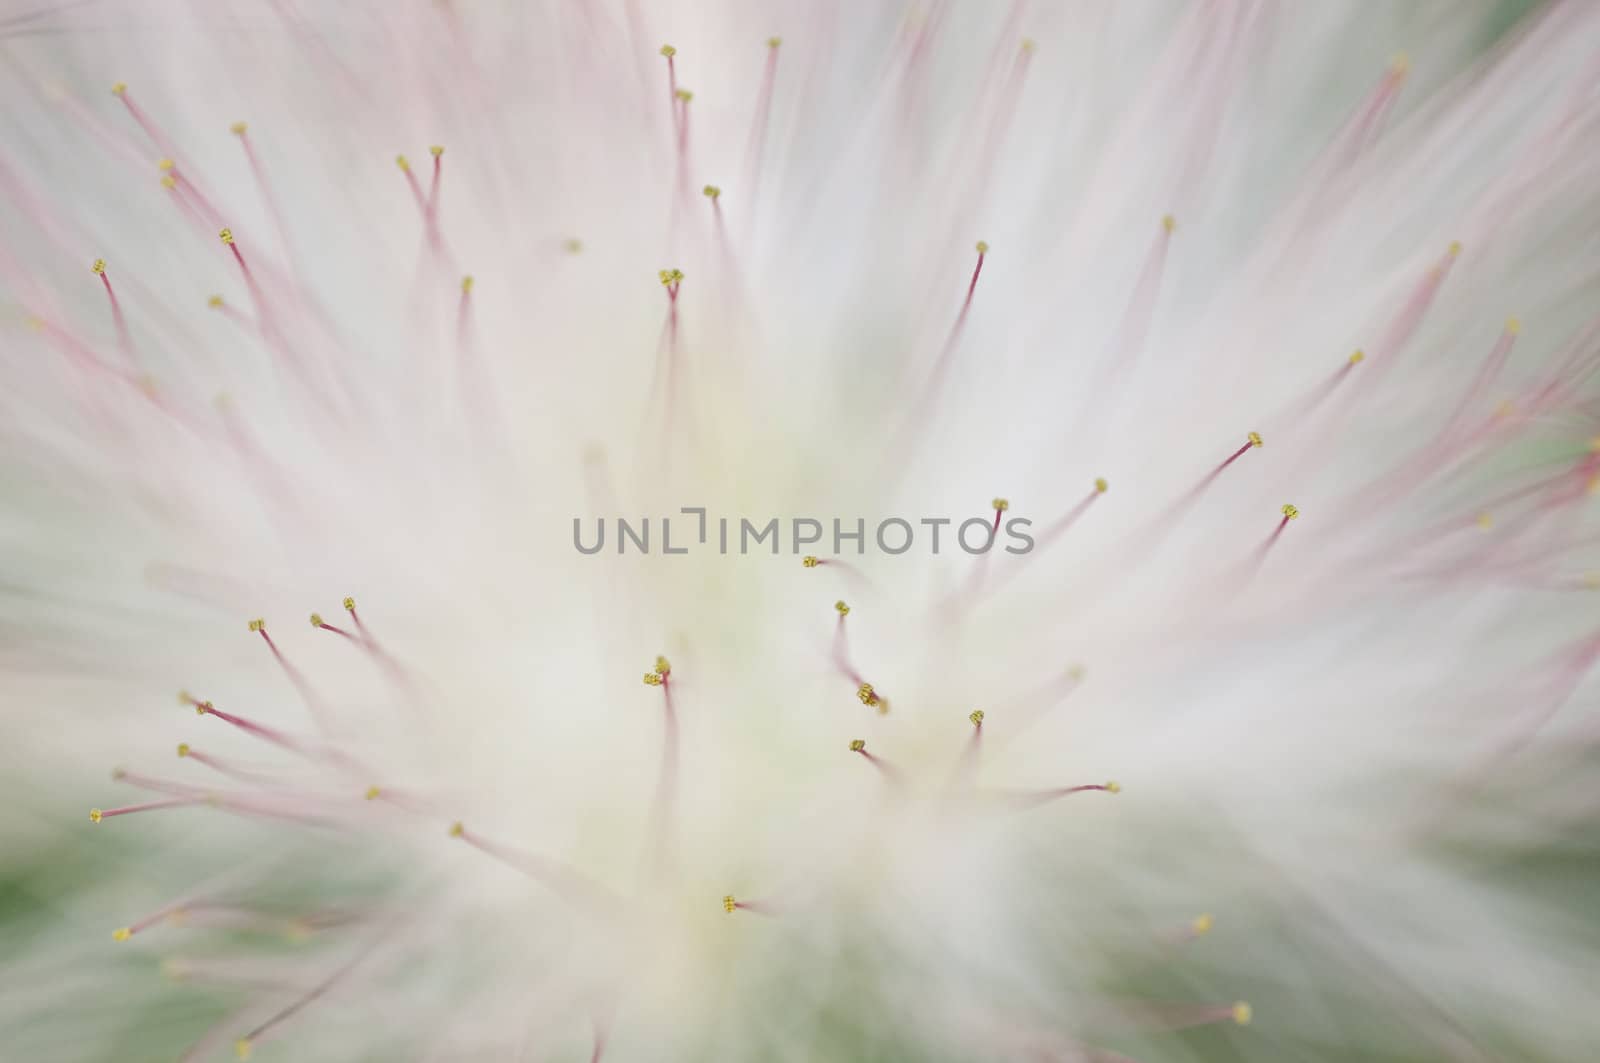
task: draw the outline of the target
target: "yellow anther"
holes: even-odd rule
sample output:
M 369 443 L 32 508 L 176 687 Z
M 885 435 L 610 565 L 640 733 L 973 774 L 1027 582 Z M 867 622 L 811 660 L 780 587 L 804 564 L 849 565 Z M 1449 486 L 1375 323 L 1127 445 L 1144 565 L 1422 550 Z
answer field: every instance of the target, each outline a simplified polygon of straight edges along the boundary
M 563 243 L 563 248 L 570 254 L 579 254 L 583 249 L 582 241 L 576 238 L 568 238 Z
M 808 555 L 802 558 L 803 567 L 808 568 L 816 568 L 819 562 L 819 558 L 813 555 Z
M 1498 404 L 1494 414 L 1497 419 L 1504 419 L 1513 415 L 1516 410 L 1515 404 L 1509 400 L 1505 400 Z
M 969 715 L 969 721 L 976 727 L 981 725 L 985 718 L 985 712 L 980 709 L 972 711 Z
M 130 927 L 121 927 L 114 930 L 112 936 L 114 941 L 120 942 L 127 941 L 132 935 L 132 931 Z
M 1600 475 L 1595 475 L 1590 477 L 1587 483 L 1587 492 L 1592 495 L 1600 494 Z
M 1281 513 L 1286 519 L 1291 520 L 1295 519 L 1300 515 L 1297 507 L 1291 504 L 1285 504 L 1281 509 Z
M 984 255 L 988 253 L 990 246 L 986 241 L 978 240 L 975 246 L 976 250 L 980 255 Z
M 1363 350 L 1357 349 L 1349 356 L 1349 363 L 1352 365 L 1360 364 L 1366 357 Z
M 658 271 L 658 277 L 663 286 L 670 286 L 681 281 L 684 275 L 680 270 L 673 268 L 671 269 L 663 269 Z
M 98 275 L 104 275 L 106 268 L 106 261 L 102 258 L 97 258 L 92 265 L 92 271 Z
M 119 781 L 126 777 L 126 769 L 119 767 L 112 769 L 111 778 L 115 781 Z
M 1122 788 L 1119 783 L 1113 780 L 1114 781 L 1109 781 L 1104 784 L 1106 792 L 1113 794 L 1118 794 L 1121 792 Z
M 1108 489 L 1109 485 L 1107 480 L 1103 478 L 1097 478 L 1094 483 L 1096 493 L 1105 493 Z
M 1258 448 L 1263 446 L 1263 440 L 1261 436 L 1258 432 L 1252 431 L 1248 433 L 1247 438 L 1251 446 Z
M 207 701 L 199 702 L 195 706 L 197 714 L 203 716 L 210 712 L 214 711 L 214 706 L 212 702 L 208 700 Z
M 1246 1002 L 1241 1001 L 1234 1004 L 1232 1008 L 1232 1018 L 1235 1023 L 1242 1026 L 1249 1025 L 1253 1017 L 1252 1007 Z
M 250 632 L 259 632 L 264 630 L 264 619 L 257 618 L 249 621 L 248 628 Z
M 1455 258 L 1460 254 L 1462 247 L 1461 243 L 1458 241 L 1452 241 L 1448 248 L 1448 253 L 1451 258 Z
M 353 611 L 356 607 L 356 603 L 354 598 L 348 596 L 343 599 L 343 608 L 349 611 Z
M 1520 333 L 1521 323 L 1518 317 L 1512 316 L 1506 320 L 1504 328 L 1506 333 L 1513 336 Z
M 655 660 L 655 673 L 663 677 L 669 676 L 671 670 L 670 661 L 664 656 L 658 655 Z
M 1198 916 L 1191 922 L 1191 930 L 1196 935 L 1201 935 L 1205 934 L 1211 930 L 1214 924 L 1212 914 L 1206 913 Z
M 1390 59 L 1389 69 L 1392 74 L 1399 77 L 1403 77 L 1408 73 L 1410 66 L 1409 56 L 1404 52 L 1398 52 Z
M 242 1061 L 249 1060 L 253 1051 L 252 1044 L 249 1038 L 240 1038 L 235 1042 L 234 1047 L 235 1053 L 237 1058 Z
M 437 145 L 429 147 L 430 154 L 435 158 L 441 157 L 445 150 L 443 146 Z
M 1021 42 L 1021 50 L 1025 53 L 1032 53 L 1037 47 L 1035 39 L 1029 38 L 1024 38 Z
M 671 58 L 676 55 L 677 49 L 669 44 L 663 44 L 660 49 L 660 54 L 664 57 Z
M 164 158 L 158 161 L 158 167 L 161 171 L 165 172 L 173 170 L 175 166 L 174 160 L 170 158 Z
M 781 46 L 782 38 L 777 36 L 772 36 L 767 39 L 767 44 L 769 48 L 777 48 Z
M 465 294 L 470 293 L 473 289 L 475 282 L 473 276 L 467 275 L 462 278 L 461 285 L 461 291 Z
M 242 136 L 247 132 L 248 126 L 246 122 L 242 121 L 236 121 L 230 125 L 230 131 L 236 135 Z
M 370 801 L 377 799 L 381 794 L 381 790 L 379 786 L 375 785 L 371 785 L 364 791 L 364 799 Z
M 693 97 L 693 93 L 689 90 L 685 88 L 680 88 L 675 91 L 676 98 L 684 103 L 690 102 Z
M 178 693 L 177 698 L 180 704 L 186 705 L 190 704 L 193 699 L 191 694 L 186 690 L 180 690 Z
M 1169 234 L 1174 232 L 1177 224 L 1174 216 L 1169 214 L 1162 217 L 1162 226 L 1164 231 Z
M 409 173 L 410 169 L 409 161 L 405 155 L 401 154 L 396 156 L 396 165 L 401 171 Z
M 219 239 L 226 245 L 232 245 L 234 242 L 234 237 L 231 228 L 222 228 L 219 232 Z
M 212 294 L 207 301 L 208 306 L 214 309 L 221 308 L 224 304 L 224 298 L 219 294 Z
M 465 832 L 464 824 L 460 821 L 456 821 L 449 827 L 449 836 L 453 838 L 461 838 Z
M 708 184 L 703 187 L 703 195 L 715 201 L 720 197 L 721 193 L 720 187 Z
M 834 606 L 837 613 L 842 617 L 847 616 L 850 611 L 849 605 L 844 600 L 837 600 Z
M 870 683 L 862 683 L 858 688 L 857 695 L 859 700 L 865 705 L 874 706 L 879 704 L 881 700 Z
M 1591 590 L 1600 590 L 1600 572 L 1589 572 L 1584 578 L 1584 582 L 1587 588 Z
M 726 912 L 731 914 L 736 910 L 737 906 L 736 898 L 732 895 L 726 895 L 723 899 L 723 906 Z
M 854 739 L 849 744 L 849 750 L 852 752 L 861 752 L 865 750 L 865 740 L 861 739 Z
M 98 808 L 94 808 L 90 810 L 89 817 L 92 823 L 100 823 L 102 819 L 102 811 Z
M 1075 681 L 1080 681 L 1086 676 L 1086 669 L 1081 665 L 1073 665 L 1068 668 L 1067 673 L 1068 677 Z
M 177 756 L 180 758 L 185 758 L 189 756 L 191 749 L 188 743 L 180 743 L 177 747 Z
M 175 188 L 177 184 L 177 179 L 170 174 L 162 175 L 160 183 L 163 188 L 170 190 Z
M 992 507 L 998 511 L 1003 512 L 1009 510 L 1009 501 L 1001 497 L 997 497 L 992 500 Z
M 1489 529 L 1493 523 L 1493 518 L 1491 513 L 1487 512 L 1482 512 L 1476 518 L 1476 522 L 1478 526 L 1484 529 Z
M 663 681 L 662 676 L 654 672 L 649 672 L 643 674 L 643 681 L 646 685 L 653 686 L 660 686 Z
M 317 613 L 311 613 L 309 618 L 311 626 L 315 628 L 320 628 L 324 626 L 323 618 Z
M 112 86 L 111 91 L 113 95 L 120 96 L 124 95 L 127 87 L 125 83 L 117 82 Z

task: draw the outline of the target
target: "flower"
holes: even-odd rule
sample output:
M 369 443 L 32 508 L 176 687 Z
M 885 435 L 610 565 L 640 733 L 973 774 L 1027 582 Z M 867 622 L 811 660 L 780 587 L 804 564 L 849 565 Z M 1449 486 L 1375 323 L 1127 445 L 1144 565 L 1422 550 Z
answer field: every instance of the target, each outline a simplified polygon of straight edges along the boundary
M 1595 10 L 1553 5 L 1497 30 L 1497 12 L 1328 5 L 1276 15 L 1245 1 L 1188 10 L 911 4 L 903 13 L 705 2 L 668 13 L 633 4 L 572 7 L 218 5 L 179 16 L 47 5 L 8 25 L 5 187 L 4 592 L 8 877 L 23 898 L 0 1029 L 19 1058 L 329 1059 L 1170 1059 L 1561 1056 L 1596 1035 L 1583 995 L 1594 914 L 1554 887 L 1564 842 L 1588 823 L 1595 630 L 1588 608 L 1596 358 L 1593 163 Z

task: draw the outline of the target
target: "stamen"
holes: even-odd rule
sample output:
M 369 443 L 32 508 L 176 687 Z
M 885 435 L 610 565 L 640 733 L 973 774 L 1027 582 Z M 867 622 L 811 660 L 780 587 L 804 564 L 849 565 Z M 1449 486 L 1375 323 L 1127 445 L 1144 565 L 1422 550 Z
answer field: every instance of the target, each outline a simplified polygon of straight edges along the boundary
M 90 810 L 89 817 L 92 823 L 99 824 L 104 819 L 142 812 L 192 806 L 204 802 L 202 798 L 189 797 L 150 802 L 105 810 L 95 808 Z
M 746 152 L 745 179 L 751 211 L 755 210 L 760 184 L 761 164 L 770 117 L 781 38 L 774 36 L 767 40 L 767 56 L 755 107 L 755 116 Z
M 100 279 L 109 299 L 119 346 L 125 360 L 130 367 L 134 365 L 135 359 L 131 338 L 122 308 L 107 271 L 106 263 L 103 258 L 97 258 L 92 265 L 92 270 Z
M 330 631 L 352 641 L 360 641 L 352 633 L 333 625 L 326 623 L 320 615 L 313 612 L 310 616 L 310 623 L 313 628 Z

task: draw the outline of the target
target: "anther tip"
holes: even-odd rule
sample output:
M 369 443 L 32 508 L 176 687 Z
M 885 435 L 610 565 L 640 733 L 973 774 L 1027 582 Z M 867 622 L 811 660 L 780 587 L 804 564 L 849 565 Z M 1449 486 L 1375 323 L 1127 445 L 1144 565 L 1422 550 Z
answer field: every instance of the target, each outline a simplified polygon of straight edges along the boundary
M 808 568 L 812 568 L 817 567 L 819 560 L 815 555 L 807 555 L 802 559 L 803 567 Z
M 992 500 L 992 507 L 999 512 L 1006 512 L 1009 508 L 1009 501 L 1002 497 L 997 497 Z
M 106 270 L 106 261 L 102 258 L 96 258 L 92 265 L 92 272 L 98 275 L 103 275 Z
M 834 607 L 839 616 L 843 617 L 848 615 L 850 611 L 850 607 L 844 600 L 839 600 L 834 603 Z
M 769 48 L 775 49 L 781 46 L 782 42 L 782 38 L 778 36 L 773 36 L 768 38 L 766 43 Z
M 849 744 L 849 750 L 852 752 L 864 752 L 866 743 L 864 739 L 854 739 Z
M 721 190 L 719 186 L 708 184 L 703 187 L 703 195 L 708 198 L 714 201 L 720 198 Z
M 402 155 L 397 155 L 395 161 L 398 168 L 404 172 L 409 172 L 410 168 L 409 162 L 406 156 Z
M 188 757 L 191 751 L 190 745 L 186 743 L 180 743 L 176 748 L 178 758 L 184 758 Z
M 677 49 L 673 46 L 669 44 L 663 44 L 659 50 L 659 54 L 667 58 L 671 58 L 676 55 Z
M 113 931 L 112 936 L 114 941 L 121 942 L 127 941 L 132 935 L 132 931 L 130 927 L 119 927 Z
M 1285 519 L 1292 520 L 1296 519 L 1299 515 L 1299 510 L 1294 504 L 1285 504 L 1280 511 Z
M 464 824 L 460 821 L 456 821 L 450 826 L 448 834 L 452 838 L 459 838 L 463 837 L 465 830 Z
M 1163 216 L 1161 223 L 1164 231 L 1169 234 L 1175 231 L 1177 224 L 1175 217 L 1171 213 Z
M 1349 361 L 1351 365 L 1360 364 L 1366 357 L 1363 350 L 1357 348 L 1350 356 Z
M 734 912 L 738 906 L 734 895 L 726 895 L 722 901 L 725 911 L 730 914 Z
M 1504 327 L 1507 334 L 1512 335 L 1516 335 L 1520 332 L 1521 324 L 1519 317 L 1512 316 L 1507 319 Z
M 347 596 L 343 600 L 343 606 L 347 611 L 354 610 L 356 606 L 355 598 Z
M 1097 478 L 1094 483 L 1096 493 L 1102 494 L 1107 492 L 1109 485 L 1107 480 L 1103 478 Z
M 311 613 L 309 619 L 310 623 L 313 628 L 320 628 L 324 626 L 323 618 L 317 613 Z
M 1234 1022 L 1242 1026 L 1249 1025 L 1253 1017 L 1253 1010 L 1247 1002 L 1240 1001 L 1233 1005 L 1231 1014 Z
M 206 304 L 212 309 L 221 308 L 224 304 L 224 298 L 219 294 L 214 294 L 209 297 Z
M 1250 444 L 1254 447 L 1258 448 L 1263 446 L 1263 438 L 1258 432 L 1250 431 L 1247 437 Z
M 464 275 L 461 281 L 461 290 L 465 295 L 471 292 L 475 283 L 473 275 Z
M 240 1038 L 235 1042 L 234 1047 L 235 1054 L 238 1059 L 242 1061 L 250 1059 L 253 1049 L 252 1043 L 249 1038 Z
M 970 713 L 968 718 L 974 727 L 981 727 L 984 721 L 986 713 L 980 709 Z
M 429 149 L 431 155 L 435 158 L 441 157 L 445 150 L 443 146 L 439 145 L 432 145 Z
M 1201 935 L 1205 934 L 1211 930 L 1214 924 L 1214 920 L 1211 914 L 1205 913 L 1198 916 L 1192 921 L 1191 926 L 1192 931 L 1197 935 Z
M 990 246 L 987 241 L 979 240 L 975 246 L 977 253 L 981 255 L 986 255 L 990 249 Z
M 1106 792 L 1113 794 L 1119 794 L 1122 790 L 1121 786 L 1118 782 L 1114 781 L 1108 781 L 1105 785 Z
M 111 89 L 112 94 L 119 97 L 125 94 L 127 87 L 125 83 L 121 82 L 116 82 Z
M 89 818 L 91 822 L 97 824 L 102 821 L 103 814 L 101 809 L 97 808 L 92 808 L 89 813 Z
M 231 228 L 222 228 L 219 232 L 219 238 L 223 244 L 232 246 L 234 242 L 234 237 Z
M 242 121 L 236 121 L 230 125 L 230 132 L 238 136 L 242 136 L 247 132 L 248 126 L 246 122 Z
M 370 801 L 377 799 L 381 794 L 381 790 L 379 786 L 375 785 L 371 785 L 364 791 L 364 799 Z

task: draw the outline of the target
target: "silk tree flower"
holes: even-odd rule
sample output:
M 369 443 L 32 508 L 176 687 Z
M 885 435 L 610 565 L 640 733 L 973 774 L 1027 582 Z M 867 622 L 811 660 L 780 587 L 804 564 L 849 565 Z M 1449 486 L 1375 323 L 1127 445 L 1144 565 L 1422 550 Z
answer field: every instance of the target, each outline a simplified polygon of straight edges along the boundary
M 114 4 L 20 6 L 0 22 L 4 670 L 0 1055 L 27 1060 L 1550 1060 L 1587 1058 L 1600 1033 L 1592 1007 L 1596 560 L 1600 11 L 1587 4 L 962 3 Z

